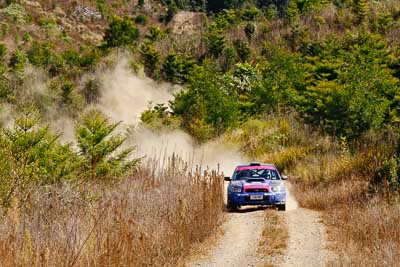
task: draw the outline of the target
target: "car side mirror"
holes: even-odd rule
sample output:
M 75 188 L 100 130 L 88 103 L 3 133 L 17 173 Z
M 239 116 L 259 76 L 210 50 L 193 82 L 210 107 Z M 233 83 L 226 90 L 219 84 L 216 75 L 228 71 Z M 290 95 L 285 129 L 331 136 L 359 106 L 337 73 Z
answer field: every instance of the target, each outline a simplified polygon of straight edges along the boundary
M 231 181 L 231 178 L 229 177 L 224 177 L 224 181 Z
M 282 175 L 281 178 L 283 180 L 288 180 L 289 177 L 286 175 Z

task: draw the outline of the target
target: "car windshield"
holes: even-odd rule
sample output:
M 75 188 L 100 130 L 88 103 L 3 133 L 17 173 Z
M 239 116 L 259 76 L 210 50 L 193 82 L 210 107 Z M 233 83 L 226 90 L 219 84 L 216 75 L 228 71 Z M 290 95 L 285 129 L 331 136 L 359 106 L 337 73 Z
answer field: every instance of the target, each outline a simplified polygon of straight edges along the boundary
M 276 171 L 275 170 L 263 169 L 250 169 L 246 170 L 240 170 L 235 172 L 234 176 L 234 180 L 244 180 L 248 178 L 263 178 L 269 180 L 279 180 L 279 177 Z

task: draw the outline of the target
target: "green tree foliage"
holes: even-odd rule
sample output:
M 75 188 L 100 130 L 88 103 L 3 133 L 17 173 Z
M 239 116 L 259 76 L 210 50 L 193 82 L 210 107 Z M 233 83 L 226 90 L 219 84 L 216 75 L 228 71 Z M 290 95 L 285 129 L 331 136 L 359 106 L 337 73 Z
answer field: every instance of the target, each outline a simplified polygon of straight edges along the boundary
M 260 10 L 259 9 L 255 7 L 251 7 L 251 8 L 244 10 L 242 16 L 241 16 L 243 20 L 250 21 L 254 21 L 258 19 L 262 14 Z
M 86 104 L 90 104 L 95 103 L 99 100 L 100 96 L 100 83 L 98 79 L 88 79 L 90 80 L 86 81 L 82 91 L 82 94 L 86 103 Z
M 399 80 L 393 76 L 391 71 L 387 66 L 388 51 L 386 43 L 376 35 L 361 34 L 357 36 L 348 36 L 346 43 L 338 43 L 334 39 L 326 44 L 327 49 L 317 56 L 309 58 L 311 70 L 308 70 L 307 89 L 301 93 L 299 107 L 307 122 L 322 126 L 328 131 L 339 136 L 344 136 L 352 139 L 371 129 L 379 129 L 385 121 L 396 121 L 398 117 L 396 98 L 400 93 L 398 84 Z
M 147 16 L 143 14 L 138 14 L 140 15 L 136 16 L 135 21 L 136 24 L 140 24 L 144 26 L 147 25 L 148 21 L 148 17 Z
M 302 90 L 304 87 L 305 71 L 303 63 L 299 55 L 292 55 L 281 49 L 267 45 L 264 49 L 264 55 L 268 62 L 263 66 L 262 73 L 262 78 L 261 85 L 255 89 L 252 102 L 257 106 L 258 112 L 275 111 L 285 107 L 294 105 L 297 96 L 297 92 Z
M 247 61 L 250 58 L 251 52 L 249 45 L 246 41 L 243 41 L 239 39 L 238 39 L 234 41 L 234 46 L 237 54 L 240 60 L 243 62 Z
M 26 54 L 23 50 L 19 49 L 16 49 L 12 55 L 10 59 L 9 66 L 14 70 L 17 72 L 23 72 L 26 64 L 28 61 L 27 55 Z
M 254 23 L 250 23 L 250 22 L 246 24 L 244 29 L 246 37 L 250 42 L 253 37 L 256 31 L 256 27 L 255 27 Z
M 298 24 L 300 13 L 296 0 L 289 0 L 286 13 L 286 17 L 290 25 Z
M 47 42 L 40 43 L 35 41 L 30 48 L 27 53 L 29 61 L 32 65 L 42 67 L 48 70 L 49 74 L 52 76 L 56 76 L 64 71 L 64 62 L 60 55 L 54 51 L 54 44 Z
M 162 31 L 160 27 L 155 26 L 151 26 L 147 35 L 146 36 L 147 39 L 153 42 L 154 42 L 165 37 L 167 37 L 166 36 L 165 32 Z
M 193 68 L 196 63 L 196 61 L 192 59 L 183 58 L 177 55 L 177 54 L 172 53 L 168 55 L 167 56 L 163 62 L 162 69 L 163 75 L 166 80 L 175 83 L 181 83 L 186 81 L 187 79 L 188 74 L 191 72 Z
M 209 12 L 213 12 L 216 13 L 224 9 L 237 8 L 241 7 L 246 1 L 244 0 L 209 0 L 207 3 L 207 9 Z
M 369 5 L 367 0 L 355 0 L 354 2 L 355 8 L 355 12 L 357 16 L 357 22 L 361 24 L 365 22 L 368 18 L 369 9 Z
M 170 0 L 168 4 L 166 17 L 165 18 L 166 22 L 170 22 L 173 18 L 177 12 L 178 10 L 178 8 L 175 2 L 175 0 Z
M 221 55 L 226 45 L 225 36 L 223 30 L 213 29 L 208 33 L 207 38 L 207 44 L 208 52 L 212 57 L 217 58 Z
M 128 46 L 134 44 L 137 40 L 140 34 L 133 21 L 129 17 L 125 16 L 124 18 L 114 15 L 111 15 L 109 21 L 109 25 L 105 32 L 104 38 L 104 47 L 109 48 L 123 46 Z
M 127 138 L 120 134 L 113 134 L 116 129 L 119 125 L 119 123 L 111 123 L 109 119 L 100 112 L 96 110 L 90 110 L 82 117 L 81 122 L 76 125 L 75 130 L 75 135 L 78 143 L 79 151 L 79 158 L 83 161 L 82 170 L 86 177 L 90 177 L 92 179 L 104 179 L 116 177 L 119 177 L 127 172 L 131 168 L 135 166 L 139 161 L 138 159 L 129 159 L 130 155 L 134 148 L 121 149 L 122 145 Z
M 141 114 L 141 119 L 142 123 L 146 124 L 148 127 L 154 130 L 161 130 L 167 128 L 175 129 L 179 128 L 181 122 L 180 121 L 178 117 L 174 116 L 173 117 L 169 111 L 168 112 L 168 107 L 164 104 L 158 104 L 153 107 L 145 111 Z
M 0 43 L 0 63 L 4 63 L 6 52 L 7 54 L 7 48 L 5 44 L 4 43 Z
M 160 53 L 156 50 L 152 44 L 146 43 L 142 44 L 140 48 L 140 52 L 145 69 L 146 74 L 154 78 L 158 78 L 160 65 L 160 57 L 161 59 Z
M 223 81 L 218 76 L 218 72 L 211 67 L 207 68 L 198 66 L 195 67 L 189 76 L 188 87 L 188 91 L 183 91 L 177 94 L 175 100 L 172 104 L 173 114 L 181 117 L 183 126 L 199 140 L 203 141 L 209 138 L 220 134 L 227 129 L 236 125 L 238 121 L 238 105 L 234 98 L 222 89 Z
M 79 160 L 72 151 L 69 144 L 63 146 L 58 140 L 59 136 L 51 134 L 48 127 L 44 126 L 40 126 L 40 116 L 38 110 L 31 106 L 23 106 L 19 116 L 15 119 L 14 126 L 10 129 L 2 129 L 0 136 L 0 150 L 2 167 L 0 171 L 0 201 L 3 206 L 8 206 L 12 198 L 16 195 L 24 199 L 33 185 L 41 185 L 57 183 L 63 180 L 70 180 L 76 177 L 79 164 Z

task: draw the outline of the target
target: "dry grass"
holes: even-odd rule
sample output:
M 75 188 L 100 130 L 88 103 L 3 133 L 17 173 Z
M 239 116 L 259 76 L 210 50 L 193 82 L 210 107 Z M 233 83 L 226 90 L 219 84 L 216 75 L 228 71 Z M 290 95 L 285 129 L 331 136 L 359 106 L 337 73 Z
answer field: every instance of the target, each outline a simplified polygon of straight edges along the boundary
M 331 263 L 332 266 L 398 266 L 398 260 L 400 256 L 400 228 L 398 224 L 400 220 L 400 207 L 399 202 L 389 204 L 386 199 L 380 197 L 376 197 L 366 202 L 358 204 L 354 202 L 346 208 L 331 210 L 325 214 L 325 220 L 331 227 L 331 231 L 330 236 L 335 237 L 335 240 L 338 245 L 337 249 L 339 256 L 337 262 Z
M 275 210 L 266 209 L 264 216 L 265 224 L 262 235 L 262 239 L 258 246 L 258 252 L 262 255 L 265 260 L 264 266 L 272 266 L 279 261 L 279 257 L 281 257 L 287 246 L 288 238 L 288 231 L 287 227 L 284 223 L 282 216 L 283 215 Z
M 222 182 L 221 176 L 215 171 L 190 171 L 185 163 L 175 158 L 170 158 L 163 169 L 159 169 L 160 161 L 150 161 L 124 180 L 114 185 L 90 184 L 73 187 L 67 185 L 38 188 L 31 195 L 27 205 L 22 206 L 14 202 L 11 209 L 4 217 L 0 229 L 0 266 L 172 266 L 187 254 L 192 245 L 205 239 L 221 222 L 223 205 Z

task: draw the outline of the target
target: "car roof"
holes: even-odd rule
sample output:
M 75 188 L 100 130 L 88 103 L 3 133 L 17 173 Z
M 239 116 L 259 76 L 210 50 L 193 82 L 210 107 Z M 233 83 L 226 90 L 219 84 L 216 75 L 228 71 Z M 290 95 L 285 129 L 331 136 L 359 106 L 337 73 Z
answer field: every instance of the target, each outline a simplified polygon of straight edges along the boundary
M 252 163 L 248 164 L 238 165 L 235 170 L 238 171 L 242 170 L 257 169 L 261 169 L 276 170 L 276 168 L 274 164 L 269 164 L 255 163 Z

